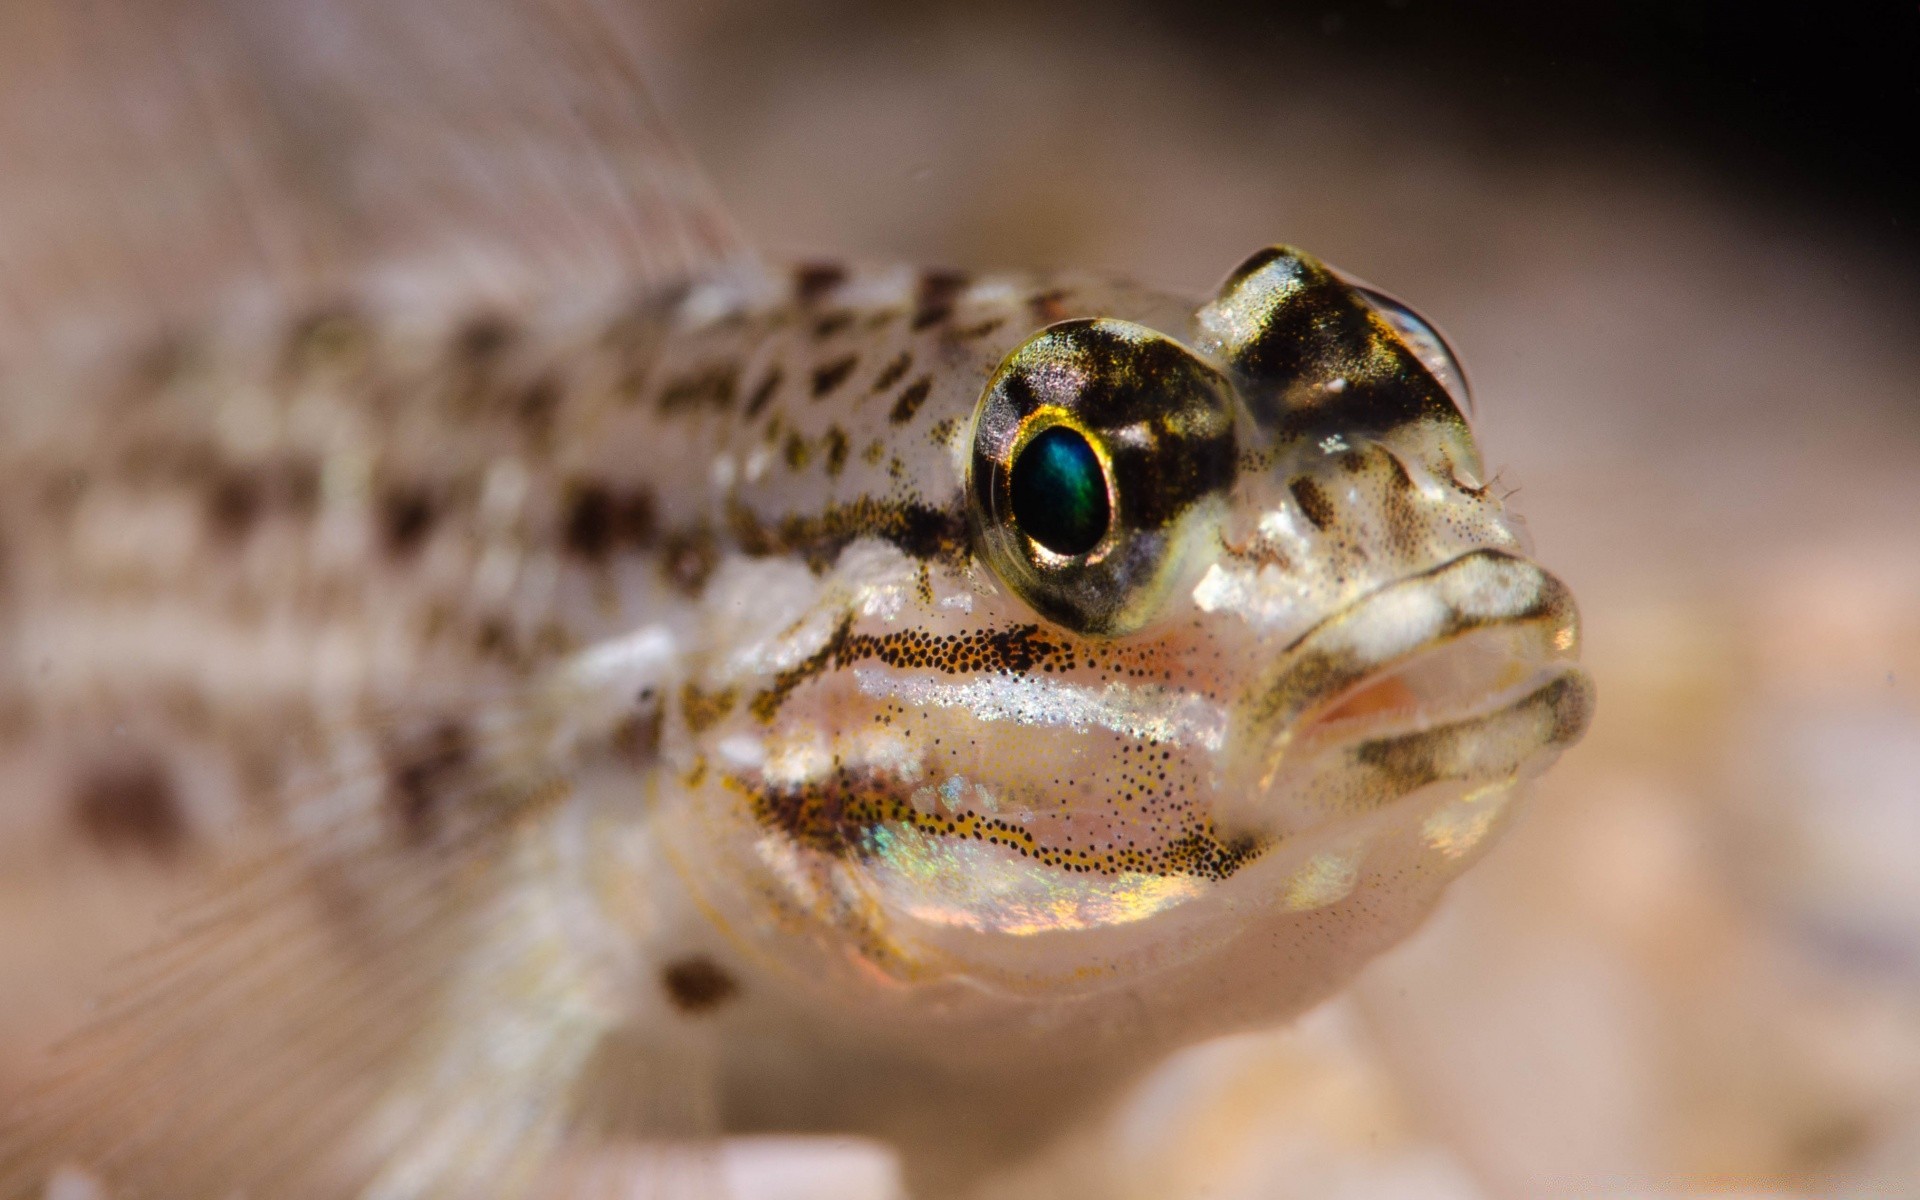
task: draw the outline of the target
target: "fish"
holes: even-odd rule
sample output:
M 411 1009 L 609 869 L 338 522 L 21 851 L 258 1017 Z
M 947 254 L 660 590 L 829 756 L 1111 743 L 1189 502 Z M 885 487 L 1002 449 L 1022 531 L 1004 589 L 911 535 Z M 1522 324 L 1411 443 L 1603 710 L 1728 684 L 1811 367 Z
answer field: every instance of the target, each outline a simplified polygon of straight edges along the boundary
M 98 212 L 0 202 L 10 294 L 36 298 L 0 326 L 0 533 L 8 770 L 92 843 L 206 873 L 206 893 L 59 1048 L 0 1134 L 0 1197 L 28 1197 L 75 1176 L 112 1194 L 457 1197 L 613 1194 L 609 1153 L 760 1129 L 865 1134 L 898 1148 L 914 1195 L 949 1195 L 1043 1147 L 1179 1047 L 1298 1015 L 1411 931 L 1513 818 L 1518 798 L 1592 720 L 1576 607 L 1479 461 L 1464 370 L 1439 329 L 1406 304 L 1290 245 L 1260 248 L 1200 297 L 1088 273 L 986 273 L 818 260 L 776 265 L 747 246 L 646 100 L 623 10 L 591 1 L 274 4 L 23 6 L 13 21 L 64 52 L 74 94 L 51 111 L 49 176 L 90 159 L 65 122 L 113 149 L 148 138 Z M 178 187 L 189 235 L 138 230 L 138 178 Z M 162 119 L 86 109 L 84 99 L 139 72 Z

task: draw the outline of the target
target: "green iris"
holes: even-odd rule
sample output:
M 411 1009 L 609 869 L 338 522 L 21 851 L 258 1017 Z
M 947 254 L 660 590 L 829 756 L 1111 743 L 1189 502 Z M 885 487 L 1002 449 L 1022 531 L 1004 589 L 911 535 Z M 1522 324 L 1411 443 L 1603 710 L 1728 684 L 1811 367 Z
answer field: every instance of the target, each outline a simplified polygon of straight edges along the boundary
M 1017 526 L 1042 547 L 1064 556 L 1077 556 L 1095 548 L 1106 534 L 1111 514 L 1105 478 L 1098 458 L 1084 435 L 1066 426 L 1052 426 L 1029 441 L 1013 463 L 1010 478 L 1012 513 Z

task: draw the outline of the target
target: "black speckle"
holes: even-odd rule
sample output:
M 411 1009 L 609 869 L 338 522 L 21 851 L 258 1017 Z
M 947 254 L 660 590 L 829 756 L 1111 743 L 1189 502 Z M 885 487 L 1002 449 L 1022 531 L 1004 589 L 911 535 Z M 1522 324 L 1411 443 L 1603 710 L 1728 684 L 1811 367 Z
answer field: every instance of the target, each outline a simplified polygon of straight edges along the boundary
M 662 970 L 661 983 L 671 1003 L 681 1012 L 692 1015 L 709 1013 L 736 997 L 739 992 L 739 984 L 731 975 L 707 957 L 693 956 L 669 963 Z
M 174 858 L 187 843 L 189 831 L 172 782 L 158 760 L 143 756 L 102 763 L 82 778 L 73 795 L 73 816 L 78 829 L 92 843 L 109 851 L 134 850 L 161 859 Z

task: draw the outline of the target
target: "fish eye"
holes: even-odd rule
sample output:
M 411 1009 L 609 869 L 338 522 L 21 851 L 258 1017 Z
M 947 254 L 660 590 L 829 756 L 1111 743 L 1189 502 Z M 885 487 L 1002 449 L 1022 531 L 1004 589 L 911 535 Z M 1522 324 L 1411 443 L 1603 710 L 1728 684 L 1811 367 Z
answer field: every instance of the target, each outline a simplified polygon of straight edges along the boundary
M 1135 630 L 1155 616 L 1203 516 L 1221 511 L 1236 470 L 1233 388 L 1221 373 L 1177 341 L 1145 327 L 1113 319 L 1081 319 L 1048 326 L 1017 347 L 991 376 L 976 412 L 968 471 L 969 520 L 978 555 L 1012 591 L 1041 615 L 1078 632 L 1112 636 Z
M 1395 331 L 1413 354 L 1441 385 L 1461 412 L 1471 412 L 1471 393 L 1464 371 L 1450 345 L 1436 327 L 1407 304 L 1385 293 L 1364 285 L 1354 284 L 1355 289 Z
M 1084 435 L 1065 425 L 1053 425 L 1029 440 L 1014 458 L 1009 480 L 1012 515 L 1017 527 L 1048 551 L 1073 558 L 1093 550 L 1106 535 L 1112 523 L 1107 481 L 1097 454 Z

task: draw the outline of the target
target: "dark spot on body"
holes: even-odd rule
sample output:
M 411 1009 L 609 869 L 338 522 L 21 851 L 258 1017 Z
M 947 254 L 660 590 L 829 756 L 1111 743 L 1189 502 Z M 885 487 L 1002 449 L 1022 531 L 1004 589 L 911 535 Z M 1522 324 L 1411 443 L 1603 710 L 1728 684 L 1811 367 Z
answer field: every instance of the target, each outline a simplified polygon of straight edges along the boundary
M 499 617 L 488 617 L 480 622 L 474 641 L 476 653 L 483 658 L 510 661 L 516 654 L 514 634 L 507 622 Z
M 851 327 L 854 320 L 854 314 L 848 310 L 842 309 L 824 315 L 815 322 L 811 332 L 816 340 L 827 340 Z
M 739 992 L 738 982 L 720 966 L 704 956 L 692 956 L 669 963 L 662 969 L 661 983 L 670 1001 L 682 1013 L 697 1015 L 712 1012 L 737 996 Z
M 418 551 L 430 532 L 436 516 L 434 501 L 424 489 L 416 487 L 395 487 L 388 491 L 382 502 L 382 521 L 385 543 L 389 551 L 397 557 L 407 557 Z
M 1323 489 L 1313 480 L 1303 476 L 1293 480 L 1289 489 L 1308 521 L 1317 529 L 1324 531 L 1333 523 L 1336 513 L 1332 502 Z
M 782 379 L 782 373 L 779 368 L 772 368 L 751 393 L 745 407 L 745 415 L 749 418 L 757 417 L 773 397 Z
M 804 469 L 811 459 L 811 448 L 805 439 L 797 432 L 788 432 L 783 449 L 783 457 L 789 468 L 796 471 Z
M 822 399 L 843 384 L 857 365 L 858 356 L 848 355 L 818 367 L 813 373 L 811 383 L 812 396 L 816 399 Z
M 460 772 L 471 760 L 472 746 L 466 728 L 450 720 L 437 725 L 417 743 L 396 748 L 390 755 L 390 802 L 407 844 L 417 845 L 428 841 L 438 829 L 444 800 Z
M 768 553 L 799 553 L 816 572 L 827 569 L 846 545 L 858 537 L 871 536 L 888 541 L 910 557 L 923 560 L 937 558 L 956 563 L 965 552 L 968 541 L 964 515 L 910 500 L 884 500 L 863 496 L 846 503 L 831 505 L 817 514 L 784 516 L 774 527 L 775 535 L 768 544 Z
M 796 296 L 802 304 L 814 304 L 846 279 L 846 269 L 839 264 L 816 262 L 798 265 L 794 271 L 794 283 Z
M 666 415 L 708 409 L 723 411 L 731 407 L 734 400 L 737 383 L 737 368 L 730 364 L 716 364 L 694 374 L 674 380 L 663 388 L 659 402 L 659 410 Z
M 930 377 L 922 377 L 904 390 L 896 401 L 889 415 L 890 422 L 896 425 L 906 424 L 913 419 L 930 394 L 932 382 Z
M 471 366 L 488 365 L 507 349 L 515 339 L 518 331 L 511 321 L 502 313 L 483 313 L 471 317 L 455 331 L 452 344 L 452 356 L 456 361 Z
M 107 851 L 134 851 L 164 860 L 176 857 L 189 839 L 188 825 L 171 779 L 159 760 L 143 755 L 98 764 L 81 778 L 73 794 L 73 818 L 80 833 L 91 843 Z
M 928 271 L 921 276 L 916 291 L 911 327 L 915 331 L 922 330 L 950 318 L 955 302 L 968 283 L 968 277 L 963 273 L 952 271 Z
M 208 501 L 208 519 L 216 536 L 229 541 L 242 540 L 251 532 L 261 514 L 263 499 L 261 483 L 250 471 L 232 471 L 217 480 Z
M 563 538 L 569 551 L 592 562 L 602 562 L 617 549 L 643 548 L 653 541 L 655 534 L 655 505 L 652 493 L 643 487 L 620 493 L 600 483 L 577 484 L 567 510 Z
M 872 385 L 872 391 L 877 394 L 891 388 L 903 378 L 912 365 L 912 356 L 910 352 L 903 351 L 882 369 Z
M 976 340 L 989 335 L 997 330 L 1005 323 L 1005 318 L 995 317 L 956 331 L 954 336 L 960 340 Z
M 514 418 L 528 437 L 542 443 L 549 437 L 560 406 L 562 391 L 558 379 L 550 373 L 542 373 L 522 390 L 514 410 Z
M 849 452 L 847 435 L 838 426 L 830 427 L 825 436 L 825 469 L 829 477 L 837 477 L 844 468 Z

